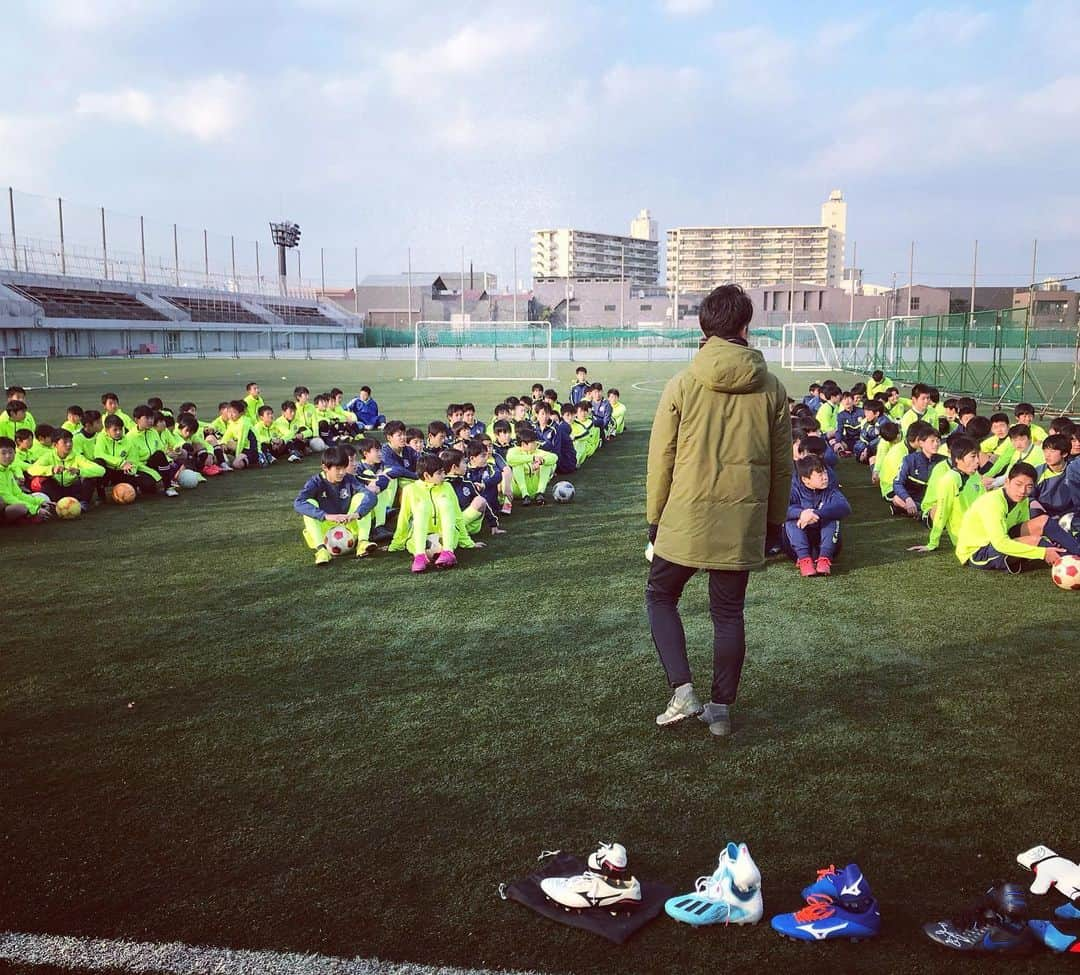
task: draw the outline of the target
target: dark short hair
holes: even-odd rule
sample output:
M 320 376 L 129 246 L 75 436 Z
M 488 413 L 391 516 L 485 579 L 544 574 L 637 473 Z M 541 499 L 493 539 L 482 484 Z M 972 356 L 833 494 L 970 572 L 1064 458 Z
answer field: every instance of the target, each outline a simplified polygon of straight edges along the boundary
M 1014 410 L 1014 415 L 1019 416 L 1023 414 L 1029 414 L 1034 415 L 1035 411 L 1034 406 L 1030 403 L 1022 402 L 1017 404 Z
M 991 424 L 998 423 L 1004 423 L 1008 424 L 1009 419 L 1006 413 L 1002 412 L 998 412 L 991 415 L 989 419 L 990 419 Z
M 443 463 L 439 457 L 431 455 L 424 455 L 419 458 L 416 465 L 416 471 L 418 479 L 422 479 L 426 475 L 430 476 L 444 470 Z
M 991 432 L 991 425 L 990 421 L 987 417 L 975 415 L 967 424 L 965 430 L 966 434 L 979 442 L 986 438 Z
M 753 302 L 741 287 L 735 284 L 718 286 L 702 300 L 699 311 L 699 323 L 705 340 L 714 337 L 729 339 L 739 337 L 744 328 L 748 326 L 753 316 Z
M 11 438 L 5 437 L 0 437 L 0 449 L 4 449 L 15 450 L 15 442 Z
M 356 446 L 357 450 L 361 456 L 376 448 L 382 449 L 379 441 L 369 437 L 365 437 L 356 442 Z
M 120 417 L 113 415 L 109 415 L 104 418 L 103 424 L 105 429 L 114 429 L 118 428 L 123 429 L 124 425 L 123 421 Z
M 438 420 L 434 420 L 429 423 L 427 427 L 427 432 L 428 436 L 432 436 L 440 434 L 445 436 L 450 434 L 449 428 L 445 422 Z
M 324 467 L 344 467 L 348 465 L 349 459 L 348 455 L 342 446 L 338 445 L 332 445 L 323 450 L 321 457 L 321 462 Z
M 463 461 L 465 456 L 463 452 L 454 448 L 450 448 L 440 452 L 439 459 L 442 462 L 444 470 L 449 474 L 450 469 Z
M 973 453 L 978 453 L 978 445 L 974 439 L 968 436 L 960 435 L 955 437 L 950 441 L 949 446 L 950 458 L 955 463 L 967 455 Z
M 796 461 L 795 464 L 796 472 L 800 478 L 807 477 L 814 473 L 823 472 L 827 469 L 821 457 L 815 454 L 809 454 L 809 455 Z
M 1012 467 L 1007 476 L 1008 481 L 1020 476 L 1026 476 L 1035 481 L 1037 478 L 1036 470 L 1033 466 L 1025 462 L 1018 462 Z
M 10 400 L 6 405 L 6 410 L 9 414 L 19 412 L 27 412 L 27 405 L 25 401 L 19 400 Z
M 364 385 L 360 387 L 360 392 L 366 392 L 370 395 L 372 391 L 370 386 Z
M 155 411 L 152 408 L 145 404 L 141 404 L 132 411 L 132 419 L 137 420 L 143 418 L 151 418 L 152 420 Z
M 864 409 L 868 409 L 879 414 L 883 413 L 885 408 L 883 403 L 875 398 L 864 401 L 863 406 Z
M 1019 437 L 1025 437 L 1030 439 L 1031 435 L 1031 429 L 1029 425 L 1020 423 L 1018 423 L 1011 426 L 1008 433 L 1010 438 Z
M 1070 437 L 1063 434 L 1051 434 L 1045 438 L 1042 444 L 1044 450 L 1047 448 L 1058 451 L 1065 454 L 1069 453 L 1071 449 L 1071 441 Z
M 406 426 L 404 422 L 400 420 L 389 420 L 384 427 L 384 436 L 389 437 L 406 430 Z

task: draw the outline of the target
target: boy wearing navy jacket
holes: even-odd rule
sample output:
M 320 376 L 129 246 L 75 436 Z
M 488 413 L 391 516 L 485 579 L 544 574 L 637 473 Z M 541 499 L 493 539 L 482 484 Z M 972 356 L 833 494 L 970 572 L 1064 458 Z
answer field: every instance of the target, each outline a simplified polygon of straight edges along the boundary
M 924 421 L 915 421 L 911 426 L 910 439 L 916 448 L 904 458 L 893 484 L 893 513 L 902 513 L 914 518 L 919 516 L 921 504 L 934 466 L 946 458 L 938 452 L 941 443 L 940 434 Z
M 304 518 L 303 535 L 308 547 L 315 550 L 315 561 L 317 565 L 328 563 L 332 557 L 325 544 L 326 535 L 335 524 L 355 523 L 354 530 L 360 536 L 356 548 L 356 557 L 363 557 L 374 545 L 367 538 L 371 520 L 369 516 L 378 501 L 378 487 L 374 484 L 367 486 L 348 472 L 350 460 L 343 447 L 331 446 L 324 451 L 322 457 L 322 471 L 308 480 L 294 502 L 294 510 Z
M 841 394 L 840 409 L 837 415 L 837 425 L 835 437 L 839 449 L 850 455 L 855 451 L 862 429 L 863 411 L 855 406 L 854 395 L 850 392 L 846 391 Z
M 357 419 L 357 423 L 361 430 L 382 429 L 386 423 L 386 418 L 379 411 L 377 402 L 371 396 L 371 388 L 365 385 L 360 388 L 359 395 L 346 404 L 345 409 L 355 415 Z
M 577 379 L 575 385 L 571 387 L 569 399 L 571 404 L 577 405 L 591 388 L 591 384 L 587 380 L 587 369 L 580 365 L 575 371 Z
M 831 486 L 826 466 L 819 456 L 809 455 L 796 461 L 788 510 L 780 541 L 785 553 L 795 561 L 802 577 L 831 574 L 832 562 L 840 548 L 840 521 L 851 514 L 850 505 L 838 487 Z

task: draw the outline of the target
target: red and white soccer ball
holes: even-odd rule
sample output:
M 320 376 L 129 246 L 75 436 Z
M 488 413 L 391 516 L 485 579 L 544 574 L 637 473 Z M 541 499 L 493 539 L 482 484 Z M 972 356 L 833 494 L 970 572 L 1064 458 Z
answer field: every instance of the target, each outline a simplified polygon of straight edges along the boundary
M 353 532 L 343 525 L 337 524 L 326 534 L 325 541 L 327 549 L 332 556 L 339 556 L 354 551 L 356 546 L 356 537 Z
M 1064 555 L 1057 564 L 1053 566 L 1051 574 L 1054 584 L 1063 590 L 1080 590 L 1080 557 L 1069 555 Z

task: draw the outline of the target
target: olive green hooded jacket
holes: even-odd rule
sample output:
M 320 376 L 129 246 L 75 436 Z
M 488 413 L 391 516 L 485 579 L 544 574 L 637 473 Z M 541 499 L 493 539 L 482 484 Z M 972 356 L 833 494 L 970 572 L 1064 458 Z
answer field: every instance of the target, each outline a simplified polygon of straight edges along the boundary
M 782 524 L 786 516 L 792 477 L 791 429 L 786 391 L 778 379 L 769 372 L 761 352 L 713 336 L 698 351 L 689 367 L 672 378 L 664 389 L 653 424 L 649 447 L 647 481 L 647 517 L 650 525 L 658 525 L 654 554 L 679 565 L 708 569 L 741 570 L 763 566 L 766 523 Z

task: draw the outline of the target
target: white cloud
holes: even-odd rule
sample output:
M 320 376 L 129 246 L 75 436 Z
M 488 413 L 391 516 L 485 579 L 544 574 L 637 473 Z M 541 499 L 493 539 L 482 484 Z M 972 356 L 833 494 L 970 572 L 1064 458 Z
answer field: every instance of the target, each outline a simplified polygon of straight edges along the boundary
M 834 127 L 839 137 L 812 160 L 811 167 L 822 176 L 831 178 L 851 174 L 875 176 L 888 172 L 919 173 L 939 172 L 964 167 L 977 168 L 989 163 L 1034 161 L 1033 152 L 1080 152 L 1080 76 L 1065 76 L 1041 87 L 1023 91 L 995 86 L 975 85 L 927 91 L 897 89 L 872 92 L 855 102 Z
M 929 8 L 920 11 L 901 28 L 901 33 L 908 41 L 926 44 L 965 44 L 975 39 L 992 25 L 994 18 L 989 12 L 962 6 L 951 8 Z
M 146 128 L 161 127 L 205 141 L 213 141 L 226 137 L 243 121 L 247 94 L 246 82 L 241 79 L 216 75 L 203 79 L 199 79 L 158 92 L 150 92 L 140 89 L 127 89 L 110 92 L 88 92 L 79 95 L 76 102 L 76 114 L 101 117 L 116 122 L 135 124 Z
M 1080 57 L 1080 5 L 1074 0 L 1031 0 L 1024 12 L 1024 23 L 1035 53 L 1041 61 L 1052 60 L 1064 63 Z
M 174 0 L 38 0 L 36 9 L 40 17 L 52 28 L 69 31 L 104 31 L 158 19 L 169 13 Z
M 671 16 L 693 16 L 708 12 L 714 7 L 714 0 L 662 0 L 663 11 Z
M 43 192 L 50 192 L 55 188 L 49 183 L 59 155 L 58 150 L 69 131 L 66 121 L 55 116 L 25 116 L 0 114 L 0 145 L 4 146 L 3 174 L 4 186 L 9 185 L 26 190 L 39 189 Z
M 671 68 L 660 66 L 633 67 L 619 62 L 606 71 L 600 79 L 600 88 L 605 100 L 610 103 L 631 103 L 639 107 L 645 102 L 654 101 L 665 103 L 670 107 L 674 104 L 674 100 L 702 86 L 702 76 L 699 70 L 691 67 Z
M 720 66 L 725 76 L 725 88 L 730 96 L 749 105 L 764 105 L 788 102 L 796 91 L 791 72 L 797 47 L 791 40 L 758 26 L 719 33 L 714 40 L 720 55 Z
M 394 91 L 404 97 L 417 100 L 442 99 L 446 97 L 446 83 L 458 79 L 477 79 L 489 75 L 493 69 L 506 65 L 521 64 L 523 59 L 538 52 L 549 37 L 549 23 L 538 19 L 524 19 L 510 23 L 487 23 L 466 25 L 445 39 L 425 48 L 400 49 L 385 56 L 384 67 Z
M 825 24 L 815 32 L 814 42 L 812 52 L 816 57 L 826 57 L 834 55 L 865 32 L 867 25 L 867 21 L 862 19 L 849 19 L 847 20 L 830 22 Z

